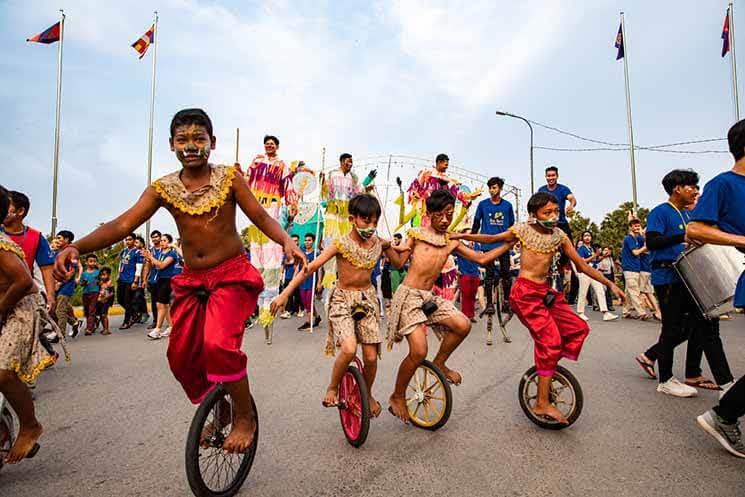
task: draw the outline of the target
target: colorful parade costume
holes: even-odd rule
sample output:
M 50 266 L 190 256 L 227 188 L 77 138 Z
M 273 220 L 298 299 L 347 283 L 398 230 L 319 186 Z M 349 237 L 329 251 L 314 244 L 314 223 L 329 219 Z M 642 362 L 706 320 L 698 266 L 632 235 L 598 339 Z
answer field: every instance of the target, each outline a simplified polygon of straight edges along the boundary
M 434 190 L 447 190 L 462 204 L 451 226 L 453 227 L 458 225 L 466 215 L 471 200 L 479 195 L 480 191 L 470 195 L 462 188 L 460 182 L 440 172 L 435 168 L 429 168 L 420 171 L 407 190 L 408 196 L 408 202 L 411 206 L 411 210 L 400 219 L 400 225 L 393 231 L 398 231 L 403 225 L 411 221 L 416 225 L 428 226 L 426 207 L 426 201 Z
M 327 310 L 329 326 L 325 348 L 326 355 L 335 355 L 336 349 L 347 336 L 355 336 L 358 342 L 364 344 L 378 344 L 382 342 L 379 329 L 380 315 L 380 306 L 375 287 L 371 286 L 363 290 L 349 290 L 340 288 L 336 286 L 331 290 Z M 382 244 L 379 238 L 375 237 L 376 243 L 368 248 L 361 247 L 347 235 L 334 241 L 340 255 L 357 268 L 371 270 L 379 259 L 382 252 Z M 357 321 L 353 317 L 354 309 L 363 310 L 366 315 Z
M 217 382 L 231 382 L 239 380 L 246 376 L 246 356 L 241 350 L 245 320 L 252 314 L 263 285 L 261 275 L 248 261 L 245 253 L 241 253 L 211 268 L 197 270 L 186 267 L 181 274 L 171 279 L 173 301 L 171 307 L 172 330 L 167 353 L 170 367 L 175 377 L 181 384 L 190 400 L 195 403 L 201 402 Z M 193 192 L 188 192 L 181 182 L 177 172 L 157 180 L 153 185 L 163 201 L 182 212 L 192 215 L 203 215 L 221 207 L 227 201 L 236 169 L 231 166 L 212 166 L 210 183 Z
M 519 276 L 511 288 L 510 305 L 515 314 L 528 329 L 534 340 L 534 357 L 538 375 L 551 377 L 555 373 L 558 362 L 562 357 L 572 360 L 577 360 L 589 330 L 588 324 L 576 314 L 566 301 L 563 293 L 552 289 L 548 283 L 538 283 Z M 554 228 L 551 234 L 542 234 L 526 223 L 521 223 L 510 228 L 520 241 L 523 249 L 545 254 L 555 253 L 566 236 L 559 228 Z M 553 295 L 553 303 L 547 307 L 545 298 L 549 293 Z
M 351 199 L 356 195 L 363 192 L 363 188 L 356 174 L 350 170 L 345 175 L 341 169 L 334 169 L 326 176 L 322 185 L 321 197 L 327 203 L 324 219 L 324 242 L 328 244 L 349 234 L 352 228 L 349 218 L 348 206 Z M 331 259 L 324 267 L 325 273 L 322 284 L 325 289 L 333 286 L 336 280 L 336 266 L 335 259 Z
M 0 370 L 7 370 L 14 371 L 23 382 L 32 383 L 45 368 L 54 364 L 54 360 L 42 347 L 39 337 L 42 330 L 53 330 L 60 339 L 60 343 L 63 347 L 66 360 L 70 358 L 65 345 L 64 338 L 57 327 L 48 314 L 44 304 L 38 293 L 33 293 L 22 298 L 9 313 L 0 330 Z M 0 250 L 14 253 L 25 263 L 24 253 L 19 246 L 12 241 L 5 234 L 0 232 Z

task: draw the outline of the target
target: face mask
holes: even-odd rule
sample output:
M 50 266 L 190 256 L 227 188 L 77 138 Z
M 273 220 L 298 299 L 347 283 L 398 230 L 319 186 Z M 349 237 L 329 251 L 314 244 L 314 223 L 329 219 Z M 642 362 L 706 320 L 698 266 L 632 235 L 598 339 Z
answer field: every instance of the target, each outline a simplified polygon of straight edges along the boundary
M 552 229 L 556 227 L 558 223 L 558 219 L 554 218 L 549 218 L 551 219 L 541 220 L 537 219 L 536 222 L 544 228 L 548 229 Z
M 359 235 L 364 239 L 368 239 L 372 237 L 375 233 L 376 232 L 376 228 L 375 227 L 365 228 L 360 228 L 355 226 L 355 228 Z

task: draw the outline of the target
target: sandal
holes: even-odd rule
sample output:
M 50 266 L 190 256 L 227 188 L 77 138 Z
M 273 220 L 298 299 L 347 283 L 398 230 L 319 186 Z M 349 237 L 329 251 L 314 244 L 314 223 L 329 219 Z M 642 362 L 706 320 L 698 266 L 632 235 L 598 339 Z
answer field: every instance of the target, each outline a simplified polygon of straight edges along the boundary
M 635 359 L 635 360 L 648 376 L 653 379 L 658 379 L 655 372 L 653 363 L 651 364 L 642 359 L 639 355 Z
M 722 389 L 720 386 L 711 380 L 706 378 L 698 380 L 684 380 L 686 385 L 707 390 L 721 391 Z

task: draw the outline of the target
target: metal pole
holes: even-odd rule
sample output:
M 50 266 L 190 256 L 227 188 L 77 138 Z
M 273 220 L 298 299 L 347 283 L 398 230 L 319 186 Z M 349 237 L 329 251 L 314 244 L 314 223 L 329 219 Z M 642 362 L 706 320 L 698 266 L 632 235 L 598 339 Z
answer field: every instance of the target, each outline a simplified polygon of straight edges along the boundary
M 65 16 L 64 11 L 60 9 L 61 16 L 60 27 L 60 41 L 58 49 L 58 63 L 57 84 L 56 107 L 54 148 L 53 169 L 52 215 L 51 220 L 51 235 L 55 237 L 57 228 L 58 175 L 59 163 L 60 137 L 61 107 L 62 77 L 63 46 L 64 40 L 64 32 Z
M 156 86 L 156 72 L 157 50 L 159 35 L 157 28 L 158 22 L 158 14 L 156 10 L 154 13 L 153 50 L 151 94 L 150 117 L 149 124 L 148 147 L 147 176 L 147 183 L 146 188 L 149 187 L 152 181 L 152 156 L 154 129 L 154 113 Z M 149 241 L 150 233 L 150 218 L 146 222 L 146 229 L 145 238 Z
M 239 148 L 240 136 L 240 132 L 239 128 L 236 128 L 236 144 L 235 163 L 239 165 Z
M 620 12 L 624 54 L 623 58 L 624 64 L 624 74 L 626 101 L 628 133 L 630 148 L 630 163 L 631 169 L 632 191 L 633 205 L 634 215 L 636 215 L 638 203 L 637 198 L 635 155 L 631 101 L 629 80 L 628 71 L 628 59 L 629 55 L 628 42 L 625 31 L 624 13 Z
M 319 187 L 319 196 L 316 213 L 317 217 L 316 229 L 314 245 L 314 256 L 318 256 L 319 240 L 321 219 L 322 183 Z M 315 307 L 315 291 L 317 284 L 317 278 L 318 272 L 314 272 L 312 279 L 311 306 L 310 313 L 310 327 L 309 332 L 313 334 L 314 320 L 313 311 Z M 322 153 L 322 158 L 321 175 L 323 175 L 325 167 L 325 162 L 326 150 L 323 146 Z
M 733 8 L 733 3 L 730 1 L 728 8 L 729 30 L 731 54 L 732 74 L 733 94 L 735 107 L 736 121 L 740 121 L 739 104 L 739 98 L 737 78 L 736 58 L 735 47 L 734 17 Z
M 534 131 L 530 121 L 525 118 L 521 116 L 506 112 L 502 111 L 496 111 L 496 115 L 510 117 L 518 119 L 526 123 L 529 128 L 530 132 L 530 177 L 531 195 L 535 193 L 534 182 Z

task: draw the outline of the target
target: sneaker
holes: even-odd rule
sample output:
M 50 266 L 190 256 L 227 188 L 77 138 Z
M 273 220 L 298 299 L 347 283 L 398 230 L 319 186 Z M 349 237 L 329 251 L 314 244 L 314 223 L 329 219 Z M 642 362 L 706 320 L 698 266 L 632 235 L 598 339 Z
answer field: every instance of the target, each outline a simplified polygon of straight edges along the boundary
M 589 321 L 589 318 L 583 313 L 578 313 L 578 316 L 585 321 Z
M 299 318 L 303 318 L 305 315 L 305 311 L 301 310 L 301 311 L 297 313 L 297 317 Z
M 618 319 L 619 316 L 608 311 L 606 311 L 603 315 L 603 321 L 612 321 Z
M 280 314 L 280 318 L 283 319 L 288 319 L 292 317 L 292 314 L 288 311 L 284 311 L 284 312 Z
M 101 331 L 101 335 L 110 335 L 111 333 L 109 329 L 105 329 Z
M 247 329 L 251 329 L 255 326 L 256 320 L 251 319 L 248 321 L 247 328 Z
M 305 330 L 310 329 L 310 323 L 306 322 L 304 322 L 304 323 L 296 329 L 301 330 Z
M 674 376 L 667 381 L 658 385 L 657 390 L 659 392 L 678 397 L 694 397 L 698 395 L 697 389 L 679 382 Z
M 147 337 L 152 340 L 157 340 L 161 338 L 162 338 L 161 331 L 157 328 L 155 328 L 148 333 L 147 332 Z
M 719 394 L 720 401 L 723 397 L 732 386 L 734 386 L 735 382 L 734 380 L 720 386 L 721 390 Z
M 736 456 L 741 458 L 745 458 L 745 443 L 743 443 L 741 432 L 737 422 L 731 424 L 725 423 L 723 419 L 712 410 L 710 410 L 697 417 L 697 421 L 700 426 L 720 443 L 727 451 Z
M 156 328 L 156 323 L 152 323 L 147 326 L 148 331 L 149 330 L 153 330 L 152 329 Z
M 170 336 L 171 332 L 171 326 L 168 326 L 165 330 L 160 333 L 162 334 L 160 334 L 162 338 L 166 338 L 166 337 Z

